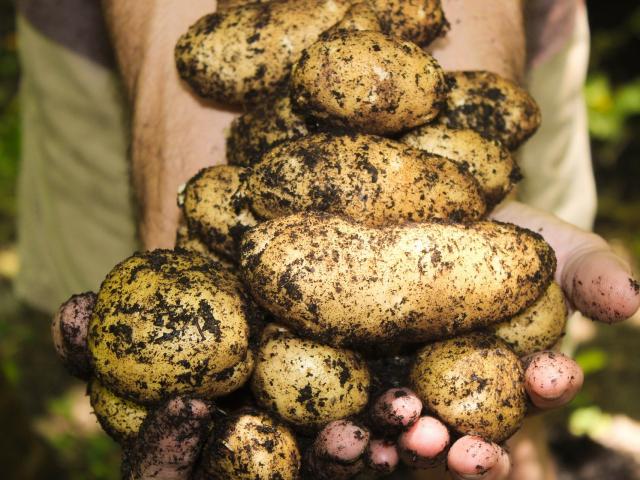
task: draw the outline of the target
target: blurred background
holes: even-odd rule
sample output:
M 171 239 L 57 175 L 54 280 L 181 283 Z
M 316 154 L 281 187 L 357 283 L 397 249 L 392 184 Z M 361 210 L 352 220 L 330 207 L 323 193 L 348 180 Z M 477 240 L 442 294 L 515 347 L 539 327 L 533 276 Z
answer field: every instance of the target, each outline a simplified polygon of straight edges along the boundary
M 0 426 L 0 453 L 1 477 L 11 479 L 115 479 L 119 477 L 119 449 L 99 428 L 93 416 L 82 385 L 69 378 L 56 361 L 49 337 L 49 318 L 20 305 L 12 294 L 11 282 L 19 266 L 15 250 L 16 179 L 20 154 L 20 114 L 17 94 L 20 71 L 16 55 L 14 4 L 9 0 L 0 0 Z M 637 278 L 640 255 L 640 5 L 637 0 L 608 2 L 588 1 L 592 39 L 590 73 L 586 89 L 593 156 L 599 193 L 599 209 L 595 230 L 610 242 L 617 251 L 633 265 Z M 615 329 L 581 320 L 572 326 L 572 348 L 586 375 L 585 388 L 569 407 L 548 416 L 553 450 L 561 469 L 561 479 L 640 479 L 640 318 L 635 318 Z

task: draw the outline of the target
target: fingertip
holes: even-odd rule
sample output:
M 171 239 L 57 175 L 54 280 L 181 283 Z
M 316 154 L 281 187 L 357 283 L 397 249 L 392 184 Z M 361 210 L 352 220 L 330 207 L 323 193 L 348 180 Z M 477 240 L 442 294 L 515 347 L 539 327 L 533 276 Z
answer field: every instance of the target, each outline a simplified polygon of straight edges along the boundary
M 464 436 L 454 443 L 448 453 L 447 460 L 449 469 L 461 478 L 480 478 L 498 464 L 500 457 L 500 448 L 495 444 L 488 442 L 477 436 Z
M 411 466 L 418 468 L 426 468 L 438 464 L 443 457 L 450 442 L 450 436 L 447 427 L 439 420 L 433 417 L 424 416 L 420 418 L 407 430 L 400 435 L 398 442 L 398 447 L 400 456 L 404 462 Z
M 577 363 L 568 357 L 558 352 L 547 351 L 535 354 L 526 359 L 525 382 L 525 387 L 532 402 L 537 408 L 554 408 L 566 404 L 575 396 L 582 386 L 584 378 L 583 372 Z
M 394 388 L 387 391 L 376 400 L 373 410 L 373 418 L 376 423 L 382 426 L 386 426 L 407 427 L 416 421 L 420 416 L 423 406 L 421 401 L 415 393 L 409 389 L 405 388 Z

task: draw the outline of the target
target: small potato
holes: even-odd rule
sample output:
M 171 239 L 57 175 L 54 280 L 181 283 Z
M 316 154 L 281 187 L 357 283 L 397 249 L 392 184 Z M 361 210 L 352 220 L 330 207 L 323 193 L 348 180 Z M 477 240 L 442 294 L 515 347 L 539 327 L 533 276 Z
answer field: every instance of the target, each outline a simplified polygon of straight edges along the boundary
M 441 0 L 371 0 L 370 2 L 377 13 L 384 32 L 390 35 L 398 37 L 424 47 L 447 30 L 448 24 L 441 6 Z
M 180 195 L 179 200 L 190 234 L 202 240 L 209 249 L 233 259 L 235 257 L 236 243 L 241 235 L 252 226 L 257 223 L 251 212 L 246 208 L 245 203 L 236 193 L 241 184 L 241 180 L 239 176 L 240 169 L 230 166 L 217 166 L 203 169 L 187 183 Z
M 556 263 L 554 251 L 538 234 L 512 225 L 485 221 L 469 224 L 423 223 L 377 228 L 371 228 L 342 217 L 310 212 L 263 222 L 245 234 L 240 246 L 240 264 L 243 278 L 256 300 L 282 322 L 301 335 L 334 345 L 362 345 L 402 341 L 415 342 L 447 337 L 486 326 L 517 314 L 540 297 L 552 279 Z
M 487 440 L 498 443 L 508 439 L 519 427 L 526 412 L 526 399 L 523 368 L 515 354 L 500 340 L 488 334 L 473 333 L 466 336 L 442 341 L 428 345 L 418 352 L 410 374 L 410 385 L 431 411 L 460 434 L 480 436 Z
M 523 89 L 513 82 L 491 72 L 483 71 L 459 71 L 455 72 L 447 72 L 446 77 L 450 90 L 442 113 L 438 120 L 451 128 L 471 128 L 485 137 L 497 140 L 510 150 L 515 150 L 531 136 L 535 133 L 541 122 L 541 113 L 535 100 Z
M 177 249 L 181 249 L 200 254 L 211 261 L 221 264 L 224 267 L 233 270 L 234 268 L 233 264 L 226 259 L 209 249 L 205 243 L 196 236 L 188 231 L 188 227 L 185 225 L 181 225 L 177 230 L 175 247 Z
M 344 215 L 370 226 L 437 219 L 452 219 L 458 221 L 468 221 L 480 219 L 486 211 L 484 199 L 475 180 L 454 163 L 441 157 L 430 155 L 385 138 L 361 134 L 347 135 L 313 134 L 294 141 L 286 142 L 272 149 L 252 168 L 240 190 L 247 199 L 255 216 L 262 219 L 269 219 L 304 211 L 324 211 Z
M 247 368 L 237 364 L 247 361 L 250 320 L 255 309 L 241 287 L 239 279 L 228 270 L 200 255 L 184 251 L 157 250 L 152 252 L 138 253 L 117 265 L 103 281 L 89 326 L 88 343 L 96 375 L 103 384 L 119 395 L 141 403 L 155 403 L 174 395 L 189 395 L 211 399 L 226 394 L 241 385 L 240 377 L 248 378 Z
M 350 8 L 341 21 L 322 34 L 321 38 L 326 39 L 338 32 L 359 31 L 381 31 L 380 23 L 375 11 L 368 2 L 363 1 L 356 3 Z
M 216 423 L 211 439 L 203 454 L 202 465 L 208 478 L 215 480 L 299 480 L 301 464 L 301 456 L 293 433 L 283 425 L 265 414 L 257 411 L 242 411 L 237 414 L 227 418 L 222 423 Z
M 521 179 L 520 172 L 509 151 L 496 141 L 485 138 L 471 129 L 453 129 L 441 124 L 429 124 L 410 132 L 401 139 L 403 143 L 427 152 L 445 157 L 465 167 L 478 181 L 487 201 L 489 207 L 496 205 L 511 191 L 515 183 Z
M 550 348 L 558 342 L 564 333 L 567 317 L 567 308 L 562 290 L 557 283 L 552 282 L 541 298 L 523 312 L 508 321 L 497 324 L 490 327 L 493 334 L 507 343 L 516 354 L 521 357 Z
M 113 439 L 120 443 L 126 443 L 136 438 L 140 428 L 148 413 L 147 408 L 143 406 L 119 396 L 101 384 L 97 379 L 93 378 L 89 384 L 89 392 L 91 405 L 97 418 L 105 432 L 109 434 Z
M 318 429 L 331 421 L 341 419 L 360 413 L 366 407 L 369 397 L 370 375 L 364 360 L 354 352 L 300 339 L 285 331 L 278 332 L 271 331 L 265 335 L 258 351 L 256 366 L 251 382 L 251 387 L 257 402 L 260 406 L 273 412 L 280 418 L 304 430 Z
M 293 68 L 291 84 L 291 94 L 295 110 L 312 117 L 317 121 L 362 132 L 382 135 L 396 133 L 427 123 L 437 115 L 445 99 L 446 87 L 443 71 L 433 57 L 412 43 L 395 39 L 378 32 L 368 31 L 339 32 L 328 38 L 318 41 L 305 50 Z
M 340 20 L 351 6 L 351 2 L 347 0 L 298 0 L 248 4 L 230 8 L 205 16 L 199 20 L 178 40 L 175 50 L 176 65 L 181 76 L 199 95 L 227 104 L 237 105 L 257 102 L 276 91 L 290 71 L 291 67 L 303 50 L 317 40 L 322 33 Z

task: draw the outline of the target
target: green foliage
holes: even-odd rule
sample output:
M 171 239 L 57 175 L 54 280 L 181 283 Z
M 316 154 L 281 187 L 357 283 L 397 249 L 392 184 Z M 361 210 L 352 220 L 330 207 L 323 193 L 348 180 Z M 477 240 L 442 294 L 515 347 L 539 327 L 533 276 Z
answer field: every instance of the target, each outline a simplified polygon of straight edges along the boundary
M 632 135 L 632 129 L 628 122 L 631 116 L 640 114 L 640 77 L 613 89 L 609 79 L 603 72 L 591 74 L 587 82 L 585 90 L 589 116 L 589 127 L 592 138 L 613 143 L 620 143 Z

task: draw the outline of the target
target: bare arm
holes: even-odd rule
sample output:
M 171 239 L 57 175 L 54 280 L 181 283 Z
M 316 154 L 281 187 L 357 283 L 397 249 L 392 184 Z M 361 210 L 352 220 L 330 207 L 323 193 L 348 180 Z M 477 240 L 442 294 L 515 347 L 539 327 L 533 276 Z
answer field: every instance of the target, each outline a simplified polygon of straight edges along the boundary
M 220 108 L 213 108 L 197 98 L 181 83 L 174 65 L 173 49 L 178 37 L 201 16 L 215 10 L 215 0 L 192 0 L 186 3 L 181 0 L 166 0 L 141 2 L 125 0 L 103 0 L 106 18 L 111 34 L 122 76 L 128 93 L 132 115 L 131 161 L 134 185 L 139 206 L 139 227 L 143 246 L 148 249 L 173 246 L 179 213 L 176 204 L 177 187 L 204 166 L 225 163 L 224 130 L 235 115 Z

